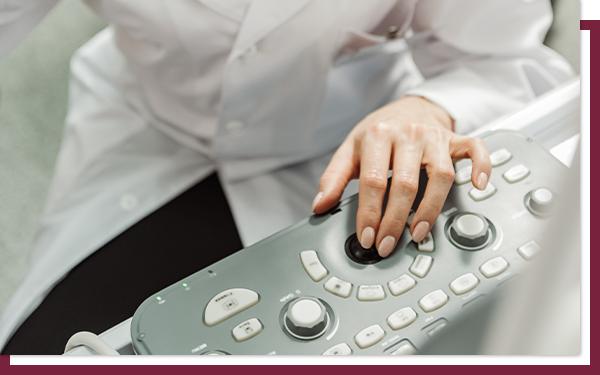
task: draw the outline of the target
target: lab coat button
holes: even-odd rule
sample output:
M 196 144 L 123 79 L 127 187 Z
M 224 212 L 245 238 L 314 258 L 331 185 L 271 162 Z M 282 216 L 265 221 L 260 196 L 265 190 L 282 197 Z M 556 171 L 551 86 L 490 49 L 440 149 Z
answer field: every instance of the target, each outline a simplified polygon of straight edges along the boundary
M 133 212 L 138 206 L 138 200 L 136 196 L 131 194 L 125 194 L 121 196 L 119 203 L 123 211 L 128 212 Z
M 244 53 L 243 51 L 242 57 L 246 59 L 255 56 L 258 52 L 258 46 L 256 45 L 252 45 L 252 46 L 248 48 Z
M 225 126 L 228 132 L 233 133 L 238 132 L 244 129 L 245 128 L 245 124 L 243 122 L 239 121 L 229 121 Z

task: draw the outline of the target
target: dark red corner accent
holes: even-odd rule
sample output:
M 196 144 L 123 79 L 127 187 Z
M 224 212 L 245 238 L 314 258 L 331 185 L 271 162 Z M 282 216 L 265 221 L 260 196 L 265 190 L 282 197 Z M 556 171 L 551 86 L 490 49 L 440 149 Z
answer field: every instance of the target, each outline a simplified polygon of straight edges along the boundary
M 600 29 L 600 20 L 580 20 L 580 30 L 587 30 Z

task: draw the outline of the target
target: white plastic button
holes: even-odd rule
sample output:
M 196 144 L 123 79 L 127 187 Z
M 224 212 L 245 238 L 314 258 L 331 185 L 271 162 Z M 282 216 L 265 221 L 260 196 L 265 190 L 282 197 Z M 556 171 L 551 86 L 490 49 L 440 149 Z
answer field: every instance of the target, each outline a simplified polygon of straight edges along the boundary
M 470 214 L 466 214 L 459 217 L 456 223 L 458 230 L 463 234 L 467 236 L 475 236 L 479 234 L 483 231 L 485 227 L 485 223 L 483 221 L 480 216 Z
M 467 183 L 471 181 L 472 169 L 472 164 L 471 166 L 465 167 L 461 169 L 455 173 L 455 178 L 454 180 L 457 185 L 461 185 Z
M 226 130 L 231 133 L 239 132 L 245 128 L 245 124 L 243 122 L 239 121 L 230 121 L 225 124 L 225 126 Z
M 324 288 L 331 293 L 341 297 L 346 298 L 350 296 L 352 288 L 352 284 L 348 282 L 343 281 L 335 277 L 331 277 L 324 285 Z
M 327 276 L 328 272 L 319 260 L 317 253 L 313 250 L 302 251 L 300 255 L 302 264 L 306 271 L 313 281 L 317 282 L 321 280 Z
M 417 316 L 416 312 L 410 307 L 406 307 L 399 310 L 390 315 L 387 320 L 388 325 L 394 330 L 398 330 L 406 327 L 413 323 L 416 320 Z
M 526 260 L 528 261 L 534 258 L 541 248 L 535 241 L 530 241 L 517 249 L 518 253 Z
M 528 176 L 530 172 L 528 168 L 524 165 L 523 164 L 519 164 L 519 165 L 513 167 L 503 174 L 503 178 L 508 182 L 510 183 L 514 183 L 518 182 L 522 180 Z
M 414 261 L 409 270 L 413 274 L 421 278 L 425 277 L 429 271 L 431 267 L 433 260 L 431 256 L 421 255 L 417 255 Z
M 363 330 L 357 334 L 354 338 L 355 342 L 359 348 L 364 349 L 374 345 L 380 341 L 385 336 L 385 332 L 379 325 L 375 324 Z
M 403 343 L 396 349 L 392 352 L 391 351 L 390 355 L 412 355 L 414 354 L 412 345 L 408 343 Z
M 494 277 L 505 271 L 508 267 L 508 262 L 504 258 L 500 257 L 496 257 L 484 263 L 480 268 L 480 272 L 487 278 Z
M 437 290 L 432 292 L 423 297 L 419 302 L 419 306 L 426 312 L 431 312 L 436 310 L 440 308 L 446 304 L 448 300 L 448 296 L 441 290 Z
M 461 295 L 472 290 L 478 285 L 479 281 L 475 275 L 471 273 L 467 273 L 455 279 L 450 285 L 450 290 L 457 295 Z
M 298 302 L 293 305 L 293 307 L 289 313 L 294 320 L 299 323 L 303 325 L 310 326 L 317 324 L 322 316 L 322 310 L 318 303 L 312 300 L 307 299 Z
M 389 282 L 388 287 L 390 291 L 393 296 L 397 296 L 406 292 L 412 289 L 416 285 L 416 281 L 409 276 L 404 274 L 396 279 Z
M 207 326 L 213 326 L 257 304 L 259 300 L 257 293 L 248 289 L 237 288 L 227 290 L 214 296 L 205 308 L 204 321 Z
M 348 345 L 344 343 L 340 343 L 330 348 L 321 354 L 324 355 L 349 355 L 353 354 L 351 349 Z
M 423 240 L 418 243 L 418 251 L 425 252 L 433 252 L 435 248 L 433 238 L 430 232 L 429 232 Z
M 245 341 L 257 335 L 262 331 L 262 325 L 258 319 L 252 318 L 242 323 L 237 326 L 232 330 L 232 334 L 235 340 L 239 342 Z
M 139 204 L 136 196 L 132 194 L 125 194 L 123 195 L 122 195 L 119 201 L 120 206 L 123 211 L 127 212 L 131 212 L 135 211 Z
M 382 300 L 386 297 L 382 285 L 361 285 L 358 289 L 358 294 L 357 298 L 361 301 L 375 301 Z
M 490 160 L 493 168 L 504 164 L 509 161 L 512 157 L 512 155 L 507 149 L 503 148 L 498 150 L 491 154 L 490 155 Z
M 473 200 L 477 201 L 481 201 L 486 199 L 494 195 L 496 191 L 496 189 L 494 185 L 490 182 L 488 182 L 487 186 L 484 190 L 480 190 L 475 188 L 470 191 L 469 194 Z

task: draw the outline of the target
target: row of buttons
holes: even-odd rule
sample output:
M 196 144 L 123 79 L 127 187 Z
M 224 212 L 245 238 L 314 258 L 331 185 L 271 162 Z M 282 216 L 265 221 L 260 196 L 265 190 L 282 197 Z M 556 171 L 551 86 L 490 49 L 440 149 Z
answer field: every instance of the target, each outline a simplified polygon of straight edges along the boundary
M 301 252 L 301 257 L 304 267 L 313 280 L 317 281 L 321 280 L 329 273 L 320 262 L 317 253 L 312 250 Z M 353 286 L 352 284 L 336 277 L 332 277 L 324 284 L 324 288 L 329 292 L 343 298 L 348 298 L 351 294 Z M 508 267 L 508 263 L 503 257 L 496 257 L 484 263 L 480 268 L 480 272 L 487 278 L 494 277 L 505 271 Z M 358 287 L 357 299 L 363 301 L 373 301 L 382 300 L 386 297 L 382 285 L 362 285 Z M 471 290 L 477 285 L 479 281 L 472 273 L 468 273 L 454 280 L 449 286 L 455 294 L 459 295 Z M 413 275 L 423 278 L 427 275 L 432 266 L 433 260 L 432 256 L 418 254 L 409 269 Z M 398 278 L 389 282 L 388 287 L 393 296 L 397 296 L 404 293 L 413 288 L 416 284 L 415 280 L 405 274 Z M 533 240 L 517 249 L 524 259 L 529 260 L 539 251 L 539 246 Z M 318 268 L 319 279 L 315 280 L 310 271 Z
M 503 174 L 503 178 L 509 183 L 516 183 L 526 178 L 530 173 L 529 169 L 524 164 L 520 164 L 513 167 Z M 497 189 L 492 183 L 488 183 L 487 187 L 483 190 L 479 190 L 475 188 L 470 191 L 469 194 L 473 200 L 478 201 L 484 200 L 492 196 L 496 193 Z M 501 166 L 511 160 L 512 155 L 508 150 L 503 148 L 489 155 L 493 167 Z M 465 184 L 471 180 L 472 169 L 472 165 L 459 170 L 455 175 L 455 184 L 460 185 Z

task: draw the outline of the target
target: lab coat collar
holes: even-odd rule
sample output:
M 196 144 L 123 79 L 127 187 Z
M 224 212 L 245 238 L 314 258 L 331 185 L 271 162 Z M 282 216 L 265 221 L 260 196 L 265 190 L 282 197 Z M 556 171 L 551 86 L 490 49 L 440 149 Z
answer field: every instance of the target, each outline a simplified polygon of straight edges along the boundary
M 242 23 L 239 33 L 229 58 L 230 61 L 235 59 L 251 48 L 255 44 L 282 24 L 287 20 L 306 6 L 311 0 L 253 0 Z

